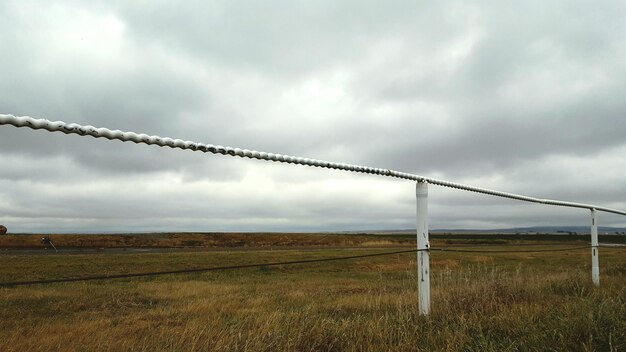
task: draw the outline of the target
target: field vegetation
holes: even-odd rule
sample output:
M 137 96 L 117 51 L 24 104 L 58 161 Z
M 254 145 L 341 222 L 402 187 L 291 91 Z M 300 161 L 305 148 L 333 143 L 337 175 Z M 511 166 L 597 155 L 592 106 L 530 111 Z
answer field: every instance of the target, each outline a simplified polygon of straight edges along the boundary
M 589 250 L 531 253 L 469 253 L 431 252 L 432 313 L 428 318 L 418 315 L 416 271 L 416 255 L 412 253 L 349 260 L 176 275 L 0 288 L 0 351 L 369 351 L 626 351 L 626 251 L 622 248 L 601 248 L 601 288 L 591 285 Z M 365 248 L 358 249 L 312 249 L 274 250 L 270 249 L 178 252 L 59 254 L 0 254 L 0 282 L 208 267 L 250 263 L 262 263 L 376 253 L 390 250 Z M 440 240 L 435 246 L 474 249 L 513 249 L 500 241 L 496 245 L 456 244 Z M 581 246 L 578 241 L 549 246 L 536 243 L 518 249 L 555 249 Z
M 416 236 L 386 236 L 335 234 L 331 233 L 323 234 L 266 233 L 153 233 L 151 234 L 113 234 L 109 235 L 63 234 L 48 235 L 58 248 L 196 248 L 234 248 L 257 247 L 310 247 L 314 246 L 325 247 L 370 246 L 393 246 L 414 244 Z M 43 235 L 33 234 L 15 234 L 0 236 L 0 249 L 21 248 L 43 248 L 41 241 Z

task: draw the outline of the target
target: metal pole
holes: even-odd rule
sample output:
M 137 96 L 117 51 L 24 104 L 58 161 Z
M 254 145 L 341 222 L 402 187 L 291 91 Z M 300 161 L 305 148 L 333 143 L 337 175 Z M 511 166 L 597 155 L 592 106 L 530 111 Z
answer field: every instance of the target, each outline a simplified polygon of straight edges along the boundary
M 428 315 L 430 311 L 430 281 L 429 258 L 429 251 L 428 213 L 428 183 L 424 181 L 416 184 L 417 223 L 417 260 L 418 282 L 419 301 L 420 315 Z
M 599 255 L 598 234 L 597 217 L 595 209 L 591 209 L 591 218 L 592 222 L 591 229 L 591 238 L 592 260 L 592 280 L 595 286 L 599 287 L 600 280 L 599 275 Z

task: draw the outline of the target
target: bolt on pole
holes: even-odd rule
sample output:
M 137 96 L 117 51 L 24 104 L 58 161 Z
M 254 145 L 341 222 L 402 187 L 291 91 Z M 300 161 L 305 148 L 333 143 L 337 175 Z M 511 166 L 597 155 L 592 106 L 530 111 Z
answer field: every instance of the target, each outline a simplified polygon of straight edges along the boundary
M 419 307 L 420 315 L 428 315 L 430 311 L 430 281 L 429 258 L 429 247 L 428 214 L 428 183 L 424 181 L 416 183 L 417 224 L 417 263 L 418 279 Z
M 592 280 L 595 286 L 599 287 L 600 280 L 599 273 L 599 255 L 598 232 L 597 217 L 595 209 L 591 209 L 591 239 L 592 261 Z

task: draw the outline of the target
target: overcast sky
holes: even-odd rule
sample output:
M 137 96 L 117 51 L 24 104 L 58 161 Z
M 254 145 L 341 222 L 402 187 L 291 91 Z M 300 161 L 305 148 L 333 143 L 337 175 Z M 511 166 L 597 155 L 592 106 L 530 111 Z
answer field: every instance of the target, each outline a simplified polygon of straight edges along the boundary
M 626 209 L 626 1 L 423 2 L 411 1 L 89 1 L 56 1 L 0 0 L 0 113 L 65 121 L 243 148 L 385 168 L 526 195 Z M 415 224 L 415 185 L 409 181 L 207 154 L 0 126 L 0 220 L 11 232 L 108 231 L 300 231 L 414 228 Z M 489 228 L 544 225 L 588 225 L 588 211 L 530 204 L 430 186 L 430 228 Z M 626 217 L 600 213 L 601 226 L 626 226 Z

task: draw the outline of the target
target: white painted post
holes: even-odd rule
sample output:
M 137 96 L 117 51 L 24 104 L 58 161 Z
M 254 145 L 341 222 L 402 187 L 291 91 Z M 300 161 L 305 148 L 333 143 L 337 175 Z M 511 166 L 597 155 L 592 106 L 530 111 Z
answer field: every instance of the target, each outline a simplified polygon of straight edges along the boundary
M 595 286 L 599 287 L 600 280 L 599 275 L 599 253 L 598 234 L 597 217 L 595 209 L 591 209 L 591 218 L 592 222 L 591 229 L 591 238 L 592 260 L 592 280 Z
M 417 260 L 418 284 L 420 315 L 428 315 L 430 311 L 430 283 L 429 260 L 429 251 L 428 213 L 428 183 L 424 181 L 416 183 L 417 218 Z

